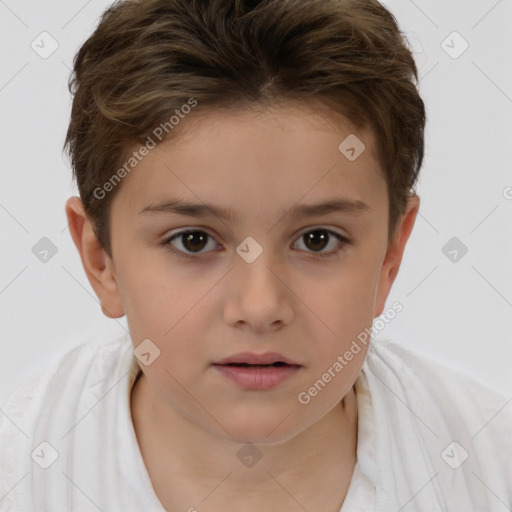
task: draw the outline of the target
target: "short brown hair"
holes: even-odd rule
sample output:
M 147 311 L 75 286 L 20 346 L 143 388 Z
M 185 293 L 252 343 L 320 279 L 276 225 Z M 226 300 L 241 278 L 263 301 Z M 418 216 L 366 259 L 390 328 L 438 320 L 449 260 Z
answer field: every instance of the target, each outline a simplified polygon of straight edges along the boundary
M 296 100 L 304 104 L 317 101 L 346 117 L 358 128 L 369 127 L 375 136 L 379 164 L 385 175 L 389 200 L 388 236 L 390 240 L 415 184 L 423 161 L 424 145 L 425 107 L 417 89 L 418 75 L 412 52 L 393 15 L 376 0 L 120 0 L 111 5 L 103 14 L 96 29 L 76 54 L 68 88 L 74 96 L 70 121 L 64 145 L 70 155 L 74 175 L 87 216 L 92 221 L 98 240 L 108 255 L 112 257 L 109 213 L 111 201 L 120 188 L 111 179 L 136 143 L 143 144 L 159 125 L 169 127 L 170 116 L 186 105 L 197 105 L 195 112 L 202 108 L 238 108 L 275 103 L 281 100 Z M 98 199 L 98 189 L 110 192 Z

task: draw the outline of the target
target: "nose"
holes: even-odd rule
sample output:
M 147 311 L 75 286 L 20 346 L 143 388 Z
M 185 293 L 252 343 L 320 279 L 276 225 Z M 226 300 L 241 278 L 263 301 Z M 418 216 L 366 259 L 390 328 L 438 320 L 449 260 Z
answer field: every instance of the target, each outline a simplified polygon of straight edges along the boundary
M 267 255 L 271 251 L 263 251 L 256 260 L 249 263 L 242 258 L 235 259 L 235 267 L 230 274 L 231 284 L 228 298 L 225 305 L 224 314 L 225 321 L 232 326 L 240 327 L 244 326 L 255 332 L 260 333 L 270 330 L 276 330 L 291 323 L 294 314 L 292 304 L 293 293 L 287 285 L 285 273 Z

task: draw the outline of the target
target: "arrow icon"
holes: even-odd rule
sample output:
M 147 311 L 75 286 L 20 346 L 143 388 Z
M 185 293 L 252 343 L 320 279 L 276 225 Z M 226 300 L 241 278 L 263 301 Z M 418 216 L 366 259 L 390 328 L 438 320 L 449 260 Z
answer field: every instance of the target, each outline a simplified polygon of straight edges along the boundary
M 350 161 L 355 161 L 365 149 L 365 146 L 362 140 L 358 138 L 355 134 L 349 134 L 338 146 L 338 150 Z
M 31 457 L 36 464 L 43 469 L 46 469 L 54 463 L 57 459 L 59 455 L 53 446 L 49 442 L 44 441 L 34 448 L 34 449 L 31 453 Z
M 154 360 L 160 356 L 160 350 L 158 346 L 149 339 L 145 338 L 134 350 L 134 354 L 140 362 L 146 366 L 152 364 Z
M 248 236 L 237 246 L 236 251 L 246 263 L 251 263 L 256 260 L 263 251 L 262 247 L 258 243 L 252 236 Z
M 453 263 L 457 263 L 468 253 L 468 248 L 461 240 L 454 236 L 442 247 L 442 253 Z

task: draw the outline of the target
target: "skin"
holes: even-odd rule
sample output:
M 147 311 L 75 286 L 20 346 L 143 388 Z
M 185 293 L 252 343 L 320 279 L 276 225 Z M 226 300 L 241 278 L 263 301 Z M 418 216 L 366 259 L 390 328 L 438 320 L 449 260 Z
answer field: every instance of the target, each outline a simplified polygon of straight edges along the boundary
M 100 247 L 78 197 L 69 198 L 66 209 L 70 230 L 89 280 L 107 317 L 116 318 L 126 314 L 134 347 L 148 337 L 160 350 L 160 356 L 143 369 L 132 390 L 131 413 L 141 452 L 157 496 L 167 510 L 229 511 L 298 510 L 338 512 L 348 489 L 357 456 L 357 403 L 353 386 L 366 356 L 366 346 L 305 406 L 297 400 L 299 392 L 307 391 L 383 310 L 419 208 L 419 196 L 413 195 L 389 245 L 387 240 L 388 202 L 385 180 L 377 162 L 372 132 L 357 130 L 341 117 L 335 118 L 320 109 L 284 103 L 271 109 L 195 112 L 185 119 L 177 136 L 153 149 L 123 181 L 112 204 L 112 259 Z M 270 391 L 245 390 L 222 375 L 210 364 L 220 359 L 244 351 L 259 353 L 275 351 L 303 365 L 299 372 Z M 173 197 L 231 208 L 238 220 L 160 213 L 138 214 L 144 207 Z M 312 204 L 336 197 L 365 201 L 370 210 L 358 214 L 339 212 L 298 219 L 286 214 L 297 204 Z M 159 244 L 180 230 L 192 227 L 209 235 L 203 243 L 187 245 L 182 236 L 169 243 L 175 254 Z M 349 161 L 337 147 L 352 132 L 366 144 L 366 150 L 354 161 Z M 254 262 L 246 263 L 235 250 L 250 235 L 264 250 Z M 263 457 L 249 469 L 236 456 L 245 443 L 255 443 Z M 351 241 L 342 245 L 332 235 L 316 245 L 301 236 L 315 229 L 335 231 Z M 332 257 L 324 258 L 318 254 L 333 253 L 336 248 L 342 249 Z M 179 250 L 192 256 L 178 257 Z

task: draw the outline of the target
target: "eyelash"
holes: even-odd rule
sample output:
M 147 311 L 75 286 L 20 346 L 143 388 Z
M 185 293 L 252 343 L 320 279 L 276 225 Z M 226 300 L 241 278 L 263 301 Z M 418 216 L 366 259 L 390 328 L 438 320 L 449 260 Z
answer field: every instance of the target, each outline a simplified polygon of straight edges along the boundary
M 337 248 L 326 253 L 316 253 L 312 252 L 308 253 L 314 257 L 325 258 L 331 258 L 336 256 L 343 250 L 345 246 L 351 243 L 351 240 L 340 234 L 327 228 L 318 227 L 314 227 L 302 232 L 297 239 L 299 239 L 306 234 L 315 231 L 323 231 L 333 236 L 340 242 Z M 185 259 L 197 259 L 197 257 L 203 253 L 190 254 L 174 248 L 170 242 L 186 234 L 199 232 L 204 234 L 213 239 L 212 235 L 201 229 L 192 229 L 188 228 L 177 232 L 163 240 L 160 245 L 161 245 L 167 250 Z

